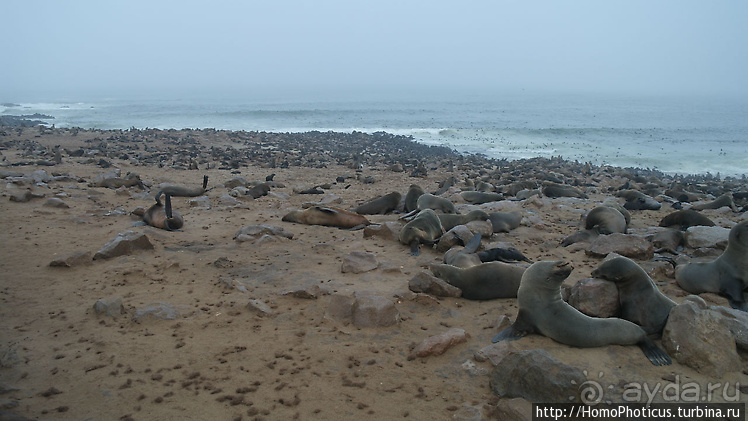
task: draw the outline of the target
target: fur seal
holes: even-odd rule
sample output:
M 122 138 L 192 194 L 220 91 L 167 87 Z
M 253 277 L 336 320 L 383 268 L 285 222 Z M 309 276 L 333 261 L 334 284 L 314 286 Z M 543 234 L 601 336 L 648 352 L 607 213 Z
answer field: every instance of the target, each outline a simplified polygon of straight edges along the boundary
M 447 214 L 456 214 L 458 213 L 453 203 L 447 199 L 427 193 L 425 193 L 417 199 L 417 210 L 433 209 L 432 210 Z
M 482 263 L 481 259 L 476 252 L 480 246 L 481 238 L 481 233 L 476 233 L 464 246 L 463 248 L 453 247 L 446 252 L 444 256 L 444 263 L 450 265 L 462 268 L 466 268 L 478 265 Z
M 143 221 L 147 224 L 157 228 L 163 229 L 169 231 L 180 229 L 183 225 L 183 219 L 181 215 L 172 209 L 170 195 L 161 191 L 155 197 L 156 203 L 146 210 L 143 216 Z M 163 194 L 165 204 L 161 203 L 160 198 Z
M 507 263 L 514 262 L 525 261 L 523 262 L 534 263 L 523 255 L 520 251 L 513 247 L 502 248 L 496 247 L 498 248 L 493 248 L 477 253 L 477 255 L 481 262 L 486 262 L 499 261 Z
M 696 211 L 689 209 L 687 210 L 678 210 L 667 215 L 660 221 L 659 226 L 662 227 L 671 227 L 676 226 L 684 231 L 689 227 L 694 226 L 715 226 L 715 223 L 707 217 Z
M 735 212 L 739 211 L 738 210 L 733 200 L 733 195 L 729 193 L 726 193 L 711 202 L 695 204 L 690 208 L 694 210 L 714 209 L 718 209 L 722 207 L 728 207 Z
M 352 211 L 362 215 L 385 214 L 397 209 L 401 199 L 401 194 L 398 192 L 393 192 L 386 195 L 376 198 L 364 203 L 352 210 Z
M 450 230 L 456 226 L 466 224 L 472 221 L 485 221 L 489 219 L 489 215 L 485 212 L 481 210 L 473 210 L 466 214 L 437 214 L 438 218 L 439 218 L 445 232 Z
M 432 245 L 443 235 L 444 231 L 438 216 L 434 210 L 430 209 L 424 209 L 417 214 L 413 219 L 403 226 L 399 234 L 399 239 L 400 243 L 411 246 L 411 255 L 416 256 L 420 254 L 419 245 L 422 244 Z
M 632 322 L 642 327 L 648 335 L 661 335 L 670 311 L 676 304 L 659 290 L 652 279 L 637 263 L 626 257 L 620 256 L 602 262 L 597 268 L 592 271 L 592 276 L 614 282 L 617 286 L 621 308 L 621 318 Z
M 617 193 L 616 196 L 624 198 L 627 202 L 622 206 L 626 209 L 631 210 L 658 210 L 661 208 L 661 204 L 653 198 L 642 193 L 636 190 L 622 190 Z
M 408 213 L 418 209 L 417 204 L 417 199 L 426 192 L 417 184 L 412 184 L 409 189 L 405 197 L 404 202 L 404 212 Z
M 572 186 L 548 182 L 543 184 L 542 193 L 544 195 L 551 198 L 566 197 L 573 197 L 585 199 L 589 197 L 583 192 L 577 188 Z
M 460 194 L 464 200 L 469 203 L 477 205 L 486 203 L 491 202 L 499 201 L 503 199 L 503 195 L 498 193 L 477 191 L 464 191 L 460 193 Z
M 169 195 L 173 197 L 195 197 L 200 196 L 205 193 L 208 181 L 208 176 L 204 174 L 203 180 L 202 187 L 191 187 L 172 185 L 166 185 L 162 186 L 160 191 L 165 195 Z
M 130 187 L 137 186 L 144 190 L 144 186 L 141 179 L 139 175 L 134 173 L 127 173 L 124 178 L 118 177 L 113 177 L 105 178 L 101 180 L 92 182 L 88 185 L 91 187 L 104 187 L 116 189 L 122 187 Z
M 310 225 L 318 225 L 345 228 L 355 228 L 370 225 L 370 222 L 363 216 L 353 212 L 333 207 L 318 206 L 314 206 L 307 209 L 291 211 L 282 218 L 282 221 L 298 223 Z
M 598 234 L 606 235 L 614 233 L 627 233 L 627 225 L 626 217 L 618 210 L 611 206 L 603 205 L 592 209 L 587 215 L 585 219 L 585 229 L 589 230 L 591 229 L 597 231 Z
M 517 294 L 519 310 L 515 323 L 494 337 L 493 342 L 518 339 L 529 333 L 536 332 L 567 345 L 579 347 L 596 347 L 608 345 L 638 345 L 653 365 L 664 365 L 671 364 L 671 358 L 653 342 L 642 328 L 629 321 L 617 318 L 596 318 L 585 315 L 562 300 L 560 286 L 573 269 L 569 263 L 564 261 L 542 261 L 533 264 L 523 273 Z
M 462 290 L 462 298 L 474 300 L 486 300 L 500 298 L 516 298 L 522 275 L 526 268 L 501 262 L 488 262 L 466 268 L 462 268 L 444 264 L 434 264 L 430 266 L 432 273 L 437 277 Z
M 728 298 L 730 305 L 734 308 L 744 311 L 748 311 L 748 263 L 748 221 L 743 221 L 733 227 L 730 231 L 728 239 L 728 245 L 724 252 L 716 259 L 710 262 L 693 262 L 677 267 L 675 275 L 676 281 L 681 288 L 693 294 L 699 294 L 705 292 L 717 293 Z
M 517 211 L 510 212 L 493 212 L 488 215 L 493 228 L 493 233 L 506 233 L 519 227 L 523 217 L 521 212 Z

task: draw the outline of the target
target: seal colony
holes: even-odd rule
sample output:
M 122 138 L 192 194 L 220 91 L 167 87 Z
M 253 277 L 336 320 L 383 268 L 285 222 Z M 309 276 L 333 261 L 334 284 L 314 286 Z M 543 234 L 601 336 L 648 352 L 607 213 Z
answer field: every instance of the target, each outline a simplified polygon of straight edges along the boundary
M 5 400 L 18 404 L 10 410 L 32 419 L 63 418 L 169 418 L 177 407 L 203 419 L 344 419 L 352 414 L 393 420 L 427 412 L 437 418 L 468 418 L 467 405 L 489 419 L 509 402 L 491 395 L 486 373 L 494 369 L 484 355 L 495 349 L 522 352 L 542 348 L 568 368 L 604 373 L 604 387 L 633 382 L 656 384 L 673 375 L 696 382 L 748 383 L 746 363 L 721 377 L 699 371 L 671 352 L 672 365 L 655 366 L 641 356 L 642 349 L 660 363 L 668 360 L 641 336 L 668 350 L 657 337 L 667 307 L 684 302 L 689 293 L 677 283 L 675 272 L 703 262 L 730 271 L 740 269 L 728 231 L 745 221 L 746 181 L 706 176 L 671 176 L 648 170 L 593 166 L 559 159 L 492 160 L 414 143 L 409 139 L 384 133 L 271 133 L 206 130 L 81 130 L 38 128 L 0 129 L 1 189 L 3 280 L 0 311 L 3 322 L 2 365 Z M 521 286 L 494 284 L 496 274 L 525 275 L 532 264 L 564 261 L 575 267 L 558 287 L 559 295 L 590 276 L 618 291 L 620 312 L 611 329 L 592 327 L 596 340 L 566 341 L 588 325 L 565 305 L 568 331 L 552 329 L 553 340 L 534 335 L 509 343 L 491 344 L 505 320 L 515 320 L 526 311 L 519 298 L 496 298 L 488 294 L 519 294 Z M 627 201 L 616 192 L 637 190 L 660 203 L 661 209 L 631 209 L 624 234 L 617 214 L 598 210 L 589 221 L 596 239 L 637 238 L 656 246 L 655 256 L 636 255 L 607 264 L 583 241 L 559 248 L 560 241 L 586 226 L 582 216 L 612 200 L 622 207 Z M 399 238 L 408 221 L 399 219 L 426 193 L 446 200 L 456 208 L 429 220 L 456 224 L 450 232 L 423 237 L 418 258 L 407 253 L 416 236 Z M 126 231 L 147 237 L 151 247 L 113 258 L 92 260 L 89 255 Z M 181 229 L 170 231 L 148 225 L 130 212 L 141 206 L 166 219 L 167 196 L 173 212 L 183 216 Z M 440 352 L 409 360 L 413 348 L 460 328 L 470 336 Z M 702 226 L 692 212 L 660 228 L 662 219 L 681 208 L 706 217 L 720 236 L 711 244 L 694 246 Z M 350 216 L 361 230 L 307 224 L 337 217 L 366 203 L 378 214 Z M 699 293 L 708 308 L 736 312 L 719 293 Z M 167 184 L 203 193 L 197 196 L 156 195 Z M 443 287 L 417 291 L 412 280 L 418 276 Z M 443 262 L 452 263 L 441 280 L 429 269 Z M 308 212 L 301 223 L 282 221 L 286 214 Z M 240 192 L 260 185 L 255 195 Z M 492 195 L 462 195 L 471 190 Z M 619 345 L 596 344 L 599 338 Z M 104 401 L 100 390 L 111 390 Z

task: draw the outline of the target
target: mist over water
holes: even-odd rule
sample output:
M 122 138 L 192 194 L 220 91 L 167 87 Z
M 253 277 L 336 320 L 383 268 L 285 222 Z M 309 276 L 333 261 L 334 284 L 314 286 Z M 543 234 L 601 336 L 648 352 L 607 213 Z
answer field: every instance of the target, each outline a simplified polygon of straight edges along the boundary
M 50 102 L 21 102 L 19 107 L 0 107 L 0 114 L 30 114 L 37 112 L 54 116 L 50 123 L 57 126 L 107 129 L 150 128 L 211 128 L 231 130 L 293 132 L 316 130 L 350 132 L 354 130 L 366 132 L 384 131 L 413 137 L 416 142 L 453 147 L 461 152 L 480 153 L 492 158 L 507 159 L 560 156 L 566 159 L 619 166 L 655 169 L 668 173 L 739 176 L 748 172 L 748 100 L 732 97 L 645 96 L 523 92 L 435 91 L 400 90 L 389 92 L 347 92 L 339 91 L 271 92 L 264 91 L 181 95 L 165 100 L 156 95 L 135 95 Z

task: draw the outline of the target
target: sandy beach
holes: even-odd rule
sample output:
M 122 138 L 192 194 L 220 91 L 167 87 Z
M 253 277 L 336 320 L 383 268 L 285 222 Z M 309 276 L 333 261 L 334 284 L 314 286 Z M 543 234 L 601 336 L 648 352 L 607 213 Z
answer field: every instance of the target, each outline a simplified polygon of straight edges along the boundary
M 22 419 L 87 420 L 179 420 L 398 419 L 433 420 L 530 419 L 530 399 L 497 397 L 488 383 L 495 364 L 480 353 L 517 315 L 517 299 L 470 300 L 411 291 L 410 280 L 444 258 L 444 253 L 423 245 L 418 257 L 394 237 L 372 229 L 349 230 L 281 221 L 288 212 L 317 203 L 349 210 L 369 200 L 396 191 L 404 196 L 413 183 L 434 194 L 452 176 L 457 182 L 440 196 L 451 200 L 459 211 L 520 212 L 523 220 L 518 228 L 483 239 L 483 248 L 514 246 L 532 261 L 567 260 L 575 267 L 565 286 L 590 277 L 603 258 L 587 252 L 584 243 L 561 248 L 560 241 L 578 230 L 582 215 L 614 196 L 621 185 L 644 191 L 649 183 L 664 191 L 675 181 L 661 174 L 554 160 L 497 161 L 414 144 L 400 137 L 357 133 L 271 134 L 206 130 L 140 130 L 118 131 L 0 127 L 0 169 L 3 173 L 0 233 L 0 410 Z M 603 385 L 612 401 L 620 400 L 625 384 L 728 384 L 728 398 L 714 397 L 718 403 L 738 394 L 740 402 L 747 402 L 748 356 L 739 346 L 740 367 L 718 376 L 674 360 L 672 365 L 653 366 L 636 346 L 574 348 L 537 334 L 510 343 L 513 351 L 541 349 Z M 471 189 L 464 182 L 484 179 L 499 188 L 521 181 L 541 181 L 544 174 L 583 191 L 588 198 L 532 196 L 522 201 L 512 197 L 479 205 L 465 203 L 459 192 Z M 208 175 L 207 191 L 198 197 L 173 197 L 172 205 L 184 218 L 184 227 L 172 232 L 148 226 L 133 211 L 151 206 L 161 183 L 197 187 Z M 394 305 L 396 321 L 392 325 L 364 326 L 343 315 L 345 301 L 364 297 L 384 297 Z M 663 293 L 679 304 L 689 294 L 676 285 L 671 264 L 649 258 L 634 260 L 644 267 Z M 663 206 L 658 210 L 632 210 L 628 234 L 649 237 L 676 201 L 653 195 Z M 152 246 L 109 258 L 92 258 L 110 240 L 127 231 L 145 235 Z M 704 203 L 716 198 L 705 186 L 748 192 L 748 180 L 682 179 Z M 458 328 L 467 334 L 438 355 L 414 356 L 413 349 L 428 338 Z M 739 213 L 725 207 L 701 212 L 727 230 L 748 217 L 743 203 L 736 203 Z M 141 186 L 95 187 L 97 177 L 114 172 L 138 174 Z M 265 196 L 230 195 L 238 178 L 270 186 Z M 374 269 L 344 270 L 351 256 L 363 253 L 376 261 Z M 285 233 L 236 237 L 241 228 L 259 225 L 279 227 Z M 399 213 L 365 216 L 374 224 L 404 224 Z M 123 311 L 109 315 L 96 310 L 94 304 L 121 301 Z M 684 248 L 680 253 L 714 259 L 722 250 Z M 729 307 L 726 299 L 710 293 L 700 295 L 708 304 Z M 301 194 L 316 187 L 321 194 Z M 26 190 L 28 201 L 16 201 Z

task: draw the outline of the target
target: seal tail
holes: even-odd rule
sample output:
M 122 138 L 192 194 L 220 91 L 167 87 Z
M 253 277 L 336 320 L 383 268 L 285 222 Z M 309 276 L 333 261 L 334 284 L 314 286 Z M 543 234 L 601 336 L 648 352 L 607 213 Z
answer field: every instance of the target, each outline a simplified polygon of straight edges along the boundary
M 657 366 L 668 365 L 672 364 L 672 361 L 668 354 L 657 346 L 651 339 L 645 337 L 642 341 L 638 343 L 638 345 L 645 355 L 650 361 L 653 365 Z

